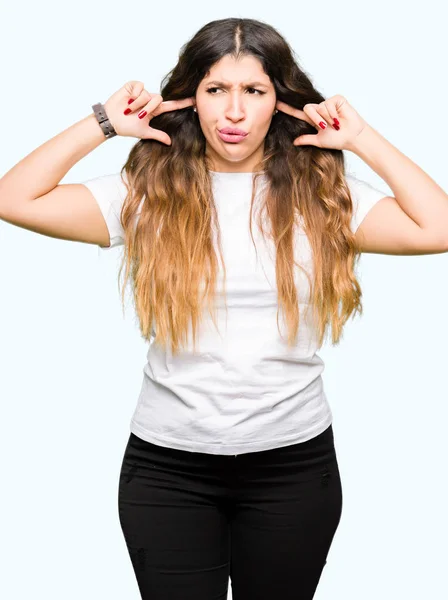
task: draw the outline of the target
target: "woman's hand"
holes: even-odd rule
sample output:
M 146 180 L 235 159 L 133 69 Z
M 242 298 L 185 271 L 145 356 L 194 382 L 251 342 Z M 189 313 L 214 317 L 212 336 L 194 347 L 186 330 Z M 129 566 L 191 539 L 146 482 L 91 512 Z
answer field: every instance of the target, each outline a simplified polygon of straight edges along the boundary
M 129 81 L 109 98 L 105 104 L 105 111 L 111 123 L 118 135 L 126 137 L 135 137 L 141 139 L 153 139 L 171 146 L 171 139 L 165 132 L 150 127 L 149 123 L 152 118 L 164 112 L 185 108 L 196 103 L 193 97 L 180 100 L 163 101 L 161 94 L 150 93 L 145 89 L 142 81 Z M 147 114 L 141 118 L 137 115 L 145 110 Z M 128 104 L 129 99 L 134 101 Z M 123 114 L 128 110 L 127 114 Z
M 278 100 L 275 108 L 292 116 L 305 121 L 318 129 L 318 134 L 302 135 L 296 138 L 293 142 L 294 146 L 311 145 L 323 148 L 344 150 L 349 149 L 355 139 L 367 125 L 365 121 L 342 95 L 336 95 L 318 104 L 309 103 L 305 105 L 302 111 Z M 318 126 L 322 121 L 325 127 Z

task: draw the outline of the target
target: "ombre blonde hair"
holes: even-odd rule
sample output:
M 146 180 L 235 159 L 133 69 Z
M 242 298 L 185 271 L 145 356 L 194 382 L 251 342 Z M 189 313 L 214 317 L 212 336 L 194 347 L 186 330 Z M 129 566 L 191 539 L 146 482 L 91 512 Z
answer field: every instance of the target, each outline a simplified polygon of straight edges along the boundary
M 123 292 L 131 274 L 133 298 L 142 336 L 150 341 L 154 323 L 156 327 L 155 343 L 165 346 L 170 343 L 173 355 L 187 343 L 190 323 L 195 347 L 197 331 L 203 309 L 206 304 L 216 327 L 215 298 L 218 263 L 214 241 L 215 232 L 225 280 L 226 275 L 216 208 L 213 198 L 210 168 L 205 152 L 206 142 L 196 112 L 189 108 L 163 113 L 151 119 L 151 126 L 165 131 L 173 141 L 171 146 L 152 140 L 139 140 L 133 147 L 121 171 L 126 173 L 128 191 L 120 216 L 125 235 L 125 250 L 119 276 L 126 263 Z M 263 159 L 255 170 L 264 172 L 268 182 L 260 214 L 267 213 L 271 227 L 271 238 L 276 249 L 275 267 L 279 310 L 283 310 L 288 331 L 287 342 L 290 347 L 296 342 L 299 328 L 299 304 L 295 282 L 294 233 L 300 216 L 310 245 L 313 259 L 314 281 L 310 281 L 310 300 L 320 346 L 331 324 L 333 345 L 340 341 L 344 324 L 355 310 L 362 314 L 361 289 L 353 271 L 360 252 L 350 227 L 353 208 L 350 192 L 345 179 L 344 155 L 342 151 L 311 146 L 293 146 L 292 141 L 300 135 L 317 132 L 306 122 L 279 111 L 273 118 L 265 140 Z M 210 22 L 203 27 L 182 47 L 176 67 L 164 78 L 161 94 L 164 101 L 193 97 L 198 86 L 214 64 L 227 54 L 235 59 L 248 55 L 256 57 L 274 85 L 277 99 L 302 110 L 306 103 L 321 103 L 324 99 L 298 64 L 293 52 L 283 37 L 270 25 L 251 19 L 229 18 Z M 251 215 L 254 201 L 253 187 Z

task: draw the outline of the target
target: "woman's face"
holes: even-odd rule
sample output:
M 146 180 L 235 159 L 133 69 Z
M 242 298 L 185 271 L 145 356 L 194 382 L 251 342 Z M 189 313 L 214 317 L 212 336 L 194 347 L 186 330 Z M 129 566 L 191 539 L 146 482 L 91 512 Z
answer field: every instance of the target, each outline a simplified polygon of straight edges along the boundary
M 222 172 L 253 172 L 255 165 L 262 159 L 264 150 L 264 140 L 271 122 L 276 103 L 276 96 L 274 86 L 262 68 L 260 61 L 252 56 L 246 56 L 238 61 L 227 55 L 214 65 L 198 86 L 195 99 L 197 112 L 202 130 L 206 139 L 206 155 L 211 158 L 213 166 L 212 170 Z M 248 133 L 241 141 L 235 143 L 236 138 L 222 139 L 218 131 L 227 127 L 236 128 Z

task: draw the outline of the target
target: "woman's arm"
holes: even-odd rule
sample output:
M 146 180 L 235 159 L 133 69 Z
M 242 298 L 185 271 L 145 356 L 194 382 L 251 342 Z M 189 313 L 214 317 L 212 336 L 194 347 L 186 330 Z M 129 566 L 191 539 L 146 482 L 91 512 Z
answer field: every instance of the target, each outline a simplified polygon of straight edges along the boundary
M 39 147 L 13 167 L 0 181 L 0 219 L 14 225 L 49 237 L 98 245 L 105 247 L 110 247 L 110 238 L 107 225 L 97 202 L 89 189 L 81 184 L 58 184 L 71 167 L 107 139 L 97 121 L 92 113 Z
M 104 134 L 93 113 L 92 113 L 49 140 L 33 151 L 14 166 L 0 179 L 0 212 L 5 209 L 9 213 L 15 204 L 35 199 L 53 190 L 73 166 L 107 139 Z

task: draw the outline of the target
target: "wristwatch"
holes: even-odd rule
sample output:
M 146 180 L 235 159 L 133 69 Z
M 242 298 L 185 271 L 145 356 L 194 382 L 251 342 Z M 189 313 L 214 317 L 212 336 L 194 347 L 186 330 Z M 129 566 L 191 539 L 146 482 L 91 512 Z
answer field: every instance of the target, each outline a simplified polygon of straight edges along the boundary
M 111 138 L 117 135 L 117 134 L 112 125 L 106 113 L 105 108 L 101 103 L 97 103 L 91 106 L 93 110 L 96 118 L 106 138 Z

